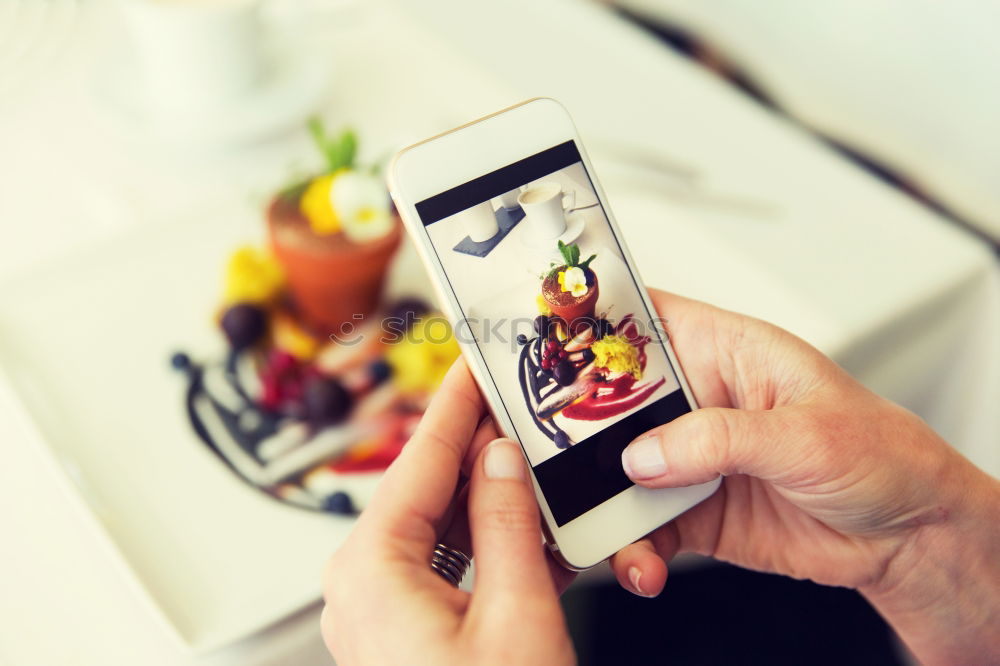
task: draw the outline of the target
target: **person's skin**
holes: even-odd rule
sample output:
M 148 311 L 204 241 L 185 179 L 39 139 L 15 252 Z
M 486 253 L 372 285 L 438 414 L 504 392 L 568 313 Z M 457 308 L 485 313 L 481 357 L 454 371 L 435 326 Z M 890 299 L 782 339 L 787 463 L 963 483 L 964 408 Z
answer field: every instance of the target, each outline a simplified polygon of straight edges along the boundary
M 654 533 L 614 555 L 610 563 L 623 587 L 643 596 L 656 596 L 664 588 L 668 561 L 678 552 L 695 551 L 746 567 L 857 589 L 879 610 L 924 664 L 976 664 L 1000 662 L 1000 484 L 960 456 L 914 415 L 866 390 L 826 357 L 796 337 L 769 324 L 666 293 L 650 291 L 700 408 L 639 438 L 623 454 L 624 469 L 639 484 L 651 487 L 686 486 L 726 475 L 718 493 Z M 324 636 L 339 664 L 398 662 L 550 664 L 572 662 L 572 651 L 556 598 L 570 578 L 543 555 L 534 500 L 506 441 L 486 448 L 490 456 L 503 451 L 509 478 L 488 478 L 481 450 L 495 435 L 469 372 L 461 361 L 453 368 L 414 438 L 390 469 L 372 504 L 327 569 Z M 478 574 L 472 595 L 447 586 L 427 565 L 433 544 L 441 540 L 468 550 L 461 517 L 453 521 L 448 514 L 463 458 L 472 475 L 468 514 Z

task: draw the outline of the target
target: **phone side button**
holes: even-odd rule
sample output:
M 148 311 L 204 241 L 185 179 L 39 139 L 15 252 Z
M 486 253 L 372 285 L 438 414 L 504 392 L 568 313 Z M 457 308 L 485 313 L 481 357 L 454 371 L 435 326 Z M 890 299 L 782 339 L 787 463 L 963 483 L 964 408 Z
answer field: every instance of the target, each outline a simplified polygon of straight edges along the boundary
M 543 535 L 546 543 L 550 550 L 555 551 L 559 551 L 559 547 L 552 535 L 548 525 L 542 517 L 540 521 Z

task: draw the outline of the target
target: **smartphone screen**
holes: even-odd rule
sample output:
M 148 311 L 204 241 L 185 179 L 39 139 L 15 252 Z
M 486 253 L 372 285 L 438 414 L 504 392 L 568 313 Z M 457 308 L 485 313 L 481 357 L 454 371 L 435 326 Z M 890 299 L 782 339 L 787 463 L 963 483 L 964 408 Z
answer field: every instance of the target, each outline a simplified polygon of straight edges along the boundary
M 417 212 L 464 317 L 454 332 L 462 341 L 473 343 L 482 354 L 493 386 L 531 465 L 556 524 L 562 527 L 633 485 L 621 468 L 621 452 L 636 436 L 691 410 L 663 345 L 660 321 L 644 305 L 638 281 L 630 269 L 576 146 L 571 140 L 503 167 L 415 204 Z

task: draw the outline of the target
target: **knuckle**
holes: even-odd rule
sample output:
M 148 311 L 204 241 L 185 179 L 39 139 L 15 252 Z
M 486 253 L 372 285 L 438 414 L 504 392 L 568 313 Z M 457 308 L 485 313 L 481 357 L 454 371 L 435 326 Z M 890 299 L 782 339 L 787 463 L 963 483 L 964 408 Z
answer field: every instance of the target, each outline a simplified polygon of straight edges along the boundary
M 844 423 L 843 415 L 829 412 L 825 410 L 813 408 L 802 409 L 799 415 L 797 427 L 798 435 L 795 439 L 799 440 L 802 449 L 808 453 L 816 455 L 828 453 L 833 448 L 841 444 L 846 440 L 841 436 Z
M 418 425 L 411 440 L 418 437 L 429 440 L 446 452 L 454 461 L 456 467 L 462 463 L 465 455 L 465 448 L 461 442 L 448 438 L 442 436 L 429 426 L 422 420 Z
M 373 546 L 384 549 L 398 544 L 425 543 L 429 542 L 435 537 L 436 529 L 434 525 L 436 518 L 433 514 L 419 507 L 404 503 L 406 507 L 405 514 L 411 517 L 411 520 L 398 521 L 381 526 L 379 531 L 373 534 L 370 539 Z
M 812 407 L 800 409 L 796 418 L 789 420 L 785 426 L 785 436 L 781 438 L 782 454 L 787 474 L 803 483 L 818 483 L 828 476 L 831 470 L 851 461 L 857 461 L 857 452 L 853 451 L 850 438 L 845 431 L 843 415 L 834 411 Z
M 325 596 L 334 590 L 339 588 L 342 567 L 340 563 L 339 554 L 335 554 L 328 558 L 324 566 L 322 574 L 322 585 Z
M 698 427 L 691 438 L 695 462 L 703 468 L 727 474 L 735 461 L 732 460 L 733 447 L 731 441 L 732 433 L 728 419 L 723 412 L 716 409 L 700 410 L 700 422 Z
M 475 517 L 480 527 L 490 530 L 502 532 L 518 532 L 536 531 L 540 529 L 537 509 L 532 504 L 523 502 L 513 502 L 509 500 L 491 502 L 489 506 L 482 508 Z
M 370 566 L 369 560 L 360 560 L 341 550 L 327 559 L 322 572 L 322 589 L 324 602 L 331 613 L 350 606 L 360 587 L 364 587 L 366 581 L 373 578 L 367 570 Z
M 342 609 L 350 607 L 353 587 L 351 577 L 345 575 L 346 570 L 345 563 L 332 557 L 328 562 L 324 571 L 323 586 L 323 598 L 327 615 L 331 617 L 340 617 Z

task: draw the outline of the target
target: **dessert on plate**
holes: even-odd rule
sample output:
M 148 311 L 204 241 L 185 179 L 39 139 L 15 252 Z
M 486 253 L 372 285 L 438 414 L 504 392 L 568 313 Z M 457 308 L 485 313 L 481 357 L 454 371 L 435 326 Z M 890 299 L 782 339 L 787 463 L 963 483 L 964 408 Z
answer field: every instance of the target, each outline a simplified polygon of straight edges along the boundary
M 627 314 L 616 323 L 611 322 L 607 311 L 597 313 L 597 301 L 599 294 L 597 274 L 591 265 L 598 257 L 593 255 L 581 262 L 579 246 L 559 242 L 558 247 L 564 263 L 552 267 L 542 278 L 541 291 L 536 300 L 540 312 L 534 321 L 534 337 L 520 335 L 517 340 L 521 347 L 518 366 L 519 379 L 523 397 L 536 427 L 561 450 L 574 444 L 559 419 L 582 421 L 600 421 L 618 416 L 640 405 L 666 381 L 663 377 L 642 383 L 647 360 L 645 348 L 652 338 L 641 333 L 631 313 Z
M 311 127 L 331 169 L 277 195 L 267 208 L 269 245 L 238 247 L 227 260 L 217 324 L 226 343 L 224 354 L 198 361 L 182 351 L 175 354 L 171 363 L 187 377 L 185 404 L 191 427 L 202 442 L 242 480 L 271 496 L 298 507 L 350 515 L 364 506 L 383 470 L 392 462 L 412 433 L 430 397 L 459 351 L 445 321 L 418 297 L 403 297 L 387 303 L 381 300 L 382 285 L 400 239 L 400 229 L 383 186 L 371 174 L 354 167 L 355 136 L 348 131 L 331 141 L 315 121 Z
M 310 123 L 311 134 L 325 162 L 324 171 L 279 193 L 268 206 L 267 217 L 270 246 L 284 270 L 292 303 L 305 324 L 320 334 L 339 333 L 345 324 L 372 314 L 377 307 L 389 265 L 401 242 L 402 225 L 378 176 L 370 169 L 362 169 L 355 164 L 357 142 L 353 133 L 348 130 L 333 138 L 327 135 L 321 123 L 314 119 Z
M 558 247 L 565 263 L 561 265 L 554 265 L 544 278 L 542 283 L 541 294 L 545 304 L 555 317 L 559 317 L 572 331 L 584 327 L 594 320 L 597 301 L 599 294 L 599 287 L 596 273 L 590 268 L 590 264 L 597 256 L 593 255 L 581 262 L 579 246 L 575 244 L 567 245 L 559 240 Z

